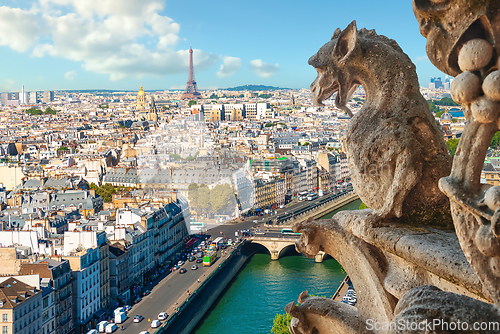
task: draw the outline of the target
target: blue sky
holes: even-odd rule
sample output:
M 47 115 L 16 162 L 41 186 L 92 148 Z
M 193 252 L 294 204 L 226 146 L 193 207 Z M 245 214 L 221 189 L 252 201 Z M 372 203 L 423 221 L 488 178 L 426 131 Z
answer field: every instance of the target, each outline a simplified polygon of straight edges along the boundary
M 131 0 L 0 0 L 0 91 L 19 91 L 24 83 L 26 90 L 93 89 L 137 90 L 141 84 L 145 90 L 184 89 L 188 77 L 189 47 L 193 46 L 195 76 L 199 89 L 222 88 L 248 84 L 259 84 L 290 88 L 307 88 L 316 76 L 315 70 L 307 64 L 307 59 L 329 40 L 337 27 L 344 29 L 352 20 L 356 20 L 358 29 L 365 27 L 396 40 L 416 65 L 420 84 L 427 86 L 430 76 L 445 76 L 428 61 L 425 52 L 425 40 L 419 33 L 417 22 L 413 14 L 411 1 L 392 0 L 388 1 L 361 0 L 357 1 L 318 0 L 310 2 L 293 0 L 285 1 L 238 1 L 216 0 L 209 1 Z

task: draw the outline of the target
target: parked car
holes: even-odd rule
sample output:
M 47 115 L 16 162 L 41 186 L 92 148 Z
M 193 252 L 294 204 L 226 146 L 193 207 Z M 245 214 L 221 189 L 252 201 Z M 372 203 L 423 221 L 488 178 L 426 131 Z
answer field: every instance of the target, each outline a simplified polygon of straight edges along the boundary
M 166 312 L 162 312 L 158 314 L 158 320 L 162 321 L 167 319 L 168 318 L 168 314 Z
M 150 290 L 146 290 L 143 292 L 143 296 L 146 296 L 150 294 Z
M 135 304 L 139 303 L 142 299 L 141 297 L 137 297 L 134 301 Z
M 147 331 L 143 331 L 139 332 L 139 334 L 149 334 L 149 332 Z
M 197 270 L 198 268 L 198 266 L 196 265 L 192 265 L 191 269 L 193 270 Z
M 180 266 L 184 265 L 186 263 L 183 261 L 179 261 L 178 264 Z
M 184 268 L 181 268 L 179 271 L 180 274 L 183 274 L 187 272 L 188 271 Z
M 196 258 L 196 263 L 202 263 L 203 262 L 203 258 L 198 258 L 197 260 Z
M 156 328 L 160 326 L 161 324 L 162 323 L 158 320 L 152 320 L 151 323 L 151 328 Z
M 130 311 L 132 307 L 130 305 L 127 305 L 123 306 L 126 312 Z
M 133 320 L 134 323 L 138 323 L 142 321 L 144 318 L 142 315 L 136 315 Z
M 255 234 L 260 235 L 265 235 L 265 232 L 261 230 L 257 230 L 256 229 Z

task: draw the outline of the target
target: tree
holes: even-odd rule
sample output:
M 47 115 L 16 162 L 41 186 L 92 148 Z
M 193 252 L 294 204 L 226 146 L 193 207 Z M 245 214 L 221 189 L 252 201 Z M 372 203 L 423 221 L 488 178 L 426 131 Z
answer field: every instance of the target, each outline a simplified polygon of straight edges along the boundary
M 235 201 L 234 198 L 234 191 L 232 187 L 228 184 L 219 184 L 212 189 L 210 193 L 210 201 L 212 209 L 215 213 L 219 214 L 224 213 L 229 209 L 234 206 Z
M 436 117 L 439 117 L 437 118 L 441 117 L 441 115 L 445 112 L 443 111 L 439 111 L 436 113 Z
M 448 147 L 449 152 L 452 157 L 454 157 L 456 152 L 459 141 L 459 139 L 451 139 L 447 141 L 446 142 L 446 143 Z
M 203 211 L 208 211 L 211 207 L 210 199 L 211 199 L 210 193 L 212 192 L 210 190 L 206 185 L 202 184 L 199 188 L 197 192 L 197 204 L 199 208 Z
M 432 101 L 429 100 L 427 101 L 431 112 L 435 113 L 435 114 L 439 112 L 440 110 L 440 108 Z
M 436 102 L 437 105 L 450 106 L 459 106 L 452 98 L 448 97 L 444 97 L 437 101 Z
M 271 331 L 272 334 L 289 334 L 291 333 L 289 329 L 289 328 L 292 318 L 293 317 L 286 313 L 284 314 L 277 314 L 274 319 L 273 324 Z
M 195 209 L 196 211 L 198 208 L 198 191 L 199 187 L 198 186 L 196 183 L 191 183 L 188 187 L 188 198 L 191 208 Z
M 188 106 L 196 105 L 197 103 L 198 102 L 194 100 L 190 100 L 188 103 Z
M 42 113 L 42 111 L 33 107 L 31 108 L 26 110 L 26 114 L 27 113 L 31 115 L 41 115 Z
M 359 210 L 366 209 L 369 207 L 365 206 L 367 205 L 362 202 L 359 207 Z
M 496 132 L 492 139 L 490 143 L 490 148 L 495 149 L 497 149 L 500 144 L 500 132 Z
M 53 109 L 49 107 L 47 107 L 45 111 L 45 114 L 49 114 L 56 115 L 56 110 Z
M 177 154 L 172 154 L 170 155 L 173 160 L 174 158 L 174 161 L 178 161 L 181 160 L 181 156 Z

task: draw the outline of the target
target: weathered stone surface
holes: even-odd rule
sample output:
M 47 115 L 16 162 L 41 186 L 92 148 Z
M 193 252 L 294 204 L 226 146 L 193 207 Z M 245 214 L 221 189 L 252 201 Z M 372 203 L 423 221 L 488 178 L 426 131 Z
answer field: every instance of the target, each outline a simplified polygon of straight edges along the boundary
M 499 333 L 500 329 L 500 315 L 499 310 L 495 305 L 487 304 L 469 297 L 443 291 L 433 286 L 426 285 L 410 290 L 398 303 L 395 310 L 395 316 L 389 331 L 390 334 L 405 333 L 422 333 Z M 489 327 L 474 329 L 475 324 L 478 324 Z
M 459 51 L 458 62 L 459 68 L 463 71 L 477 71 L 484 67 L 488 65 L 492 58 L 493 50 L 492 45 L 486 40 L 479 38 L 468 40 Z
M 471 72 L 463 72 L 453 80 L 451 84 L 450 91 L 452 98 L 459 103 L 469 103 L 473 101 L 481 95 L 481 82 L 478 76 Z
M 372 222 L 380 224 L 385 219 L 397 217 L 400 223 L 410 224 L 418 220 L 420 224 L 443 224 L 447 227 L 451 227 L 451 219 L 449 213 L 448 201 L 438 188 L 437 180 L 449 173 L 451 166 L 451 158 L 440 132 L 425 100 L 420 93 L 415 67 L 409 58 L 394 41 L 365 29 L 358 31 L 354 21 L 343 31 L 337 30 L 331 40 L 309 59 L 309 64 L 317 69 L 318 75 L 311 87 L 314 101 L 319 104 L 336 92 L 335 104 L 339 108 L 346 111 L 346 104 L 357 85 L 362 85 L 366 93 L 366 100 L 362 108 L 352 118 L 346 130 L 343 143 L 348 155 L 353 188 L 363 201 L 373 212 Z
M 468 69 L 475 72 L 462 74 L 453 87 L 453 97 L 463 105 L 467 122 L 458 147 L 449 177 L 442 177 L 449 171 L 450 159 L 423 99 L 418 93 L 418 84 L 413 66 L 394 41 L 365 30 L 357 31 L 354 21 L 345 31 L 336 30 L 331 41 L 324 45 L 309 61 L 318 71 L 318 76 L 311 86 L 314 102 L 319 103 L 337 91 L 336 105 L 352 117 L 346 133 L 345 147 L 348 152 L 354 189 L 371 209 L 337 213 L 330 221 L 298 223 L 293 229 L 303 232 L 296 249 L 311 257 L 322 251 L 331 255 L 339 261 L 350 275 L 358 294 L 358 314 L 342 307 L 335 312 L 329 312 L 337 305 L 320 299 L 301 297 L 304 303 L 298 307 L 290 304 L 286 311 L 293 315 L 292 328 L 298 333 L 330 333 L 363 332 L 361 324 L 370 321 L 381 326 L 364 329 L 376 333 L 499 333 L 500 327 L 455 329 L 419 327 L 415 329 L 410 325 L 443 320 L 450 324 L 473 324 L 482 322 L 499 326 L 500 284 L 500 188 L 480 183 L 481 170 L 492 137 L 500 128 L 500 112 L 498 78 L 500 63 L 500 2 L 493 0 L 476 1 L 414 0 L 413 7 L 422 33 L 427 39 L 427 55 L 441 71 L 455 76 Z M 354 116 L 345 105 L 352 92 L 360 83 L 368 94 L 364 107 Z M 443 218 L 446 223 L 448 206 L 439 189 L 449 198 L 456 238 L 448 233 L 427 228 Z M 457 293 L 442 291 L 436 287 L 423 285 L 430 283 Z M 489 304 L 462 294 L 494 302 Z M 407 326 L 388 326 L 393 323 Z
M 486 96 L 494 101 L 500 101 L 500 70 L 496 70 L 489 74 L 484 80 L 482 88 Z
M 286 311 L 294 317 L 290 326 L 290 331 L 294 334 L 325 333 L 333 334 L 370 333 L 366 328 L 365 323 L 358 318 L 357 309 L 352 306 L 326 298 L 312 297 L 307 296 L 307 290 L 299 296 L 298 301 L 301 305 L 296 306 L 294 302 L 289 303 L 286 307 Z
M 427 43 L 426 48 L 428 57 L 435 66 L 442 71 L 452 76 L 456 76 L 462 72 L 459 67 L 458 62 L 458 54 L 465 43 L 472 39 L 480 37 L 484 39 L 494 46 L 493 53 L 498 55 L 500 44 L 495 42 L 494 34 L 498 32 L 498 15 L 500 9 L 500 3 L 495 0 L 472 1 L 468 0 L 440 1 L 418 0 L 414 0 L 413 5 L 414 13 L 420 26 L 420 31 L 423 36 L 427 38 Z
M 309 221 L 295 225 L 294 229 L 303 233 L 296 245 L 297 250 L 312 259 L 319 251 L 323 251 L 339 261 L 349 275 L 357 291 L 358 300 L 356 305 L 360 319 L 374 319 L 379 322 L 389 322 L 393 316 L 393 311 L 397 301 L 394 297 L 385 290 L 383 286 L 388 269 L 387 262 L 382 251 L 345 231 L 337 221 L 333 220 Z
M 392 224 L 383 227 L 373 228 L 362 219 L 353 218 L 352 212 L 339 212 L 334 218 L 346 231 L 374 246 L 399 257 L 414 265 L 422 270 L 430 272 L 443 279 L 463 287 L 476 295 L 491 301 L 491 299 L 483 295 L 480 282 L 463 253 L 455 233 L 431 229 L 426 227 L 420 228 L 410 227 Z M 404 293 L 409 289 L 403 289 Z
M 468 261 L 482 282 L 483 291 L 487 298 L 500 305 L 500 242 L 497 223 L 500 213 L 499 208 L 488 205 L 491 185 L 480 184 L 481 172 L 492 137 L 499 128 L 500 103 L 496 101 L 496 88 L 491 86 L 494 78 L 487 79 L 489 73 L 495 73 L 498 69 L 498 63 L 500 32 L 500 2 L 491 0 L 477 1 L 456 0 L 443 5 L 421 0 L 414 0 L 414 12 L 420 24 L 421 32 L 427 39 L 427 53 L 433 63 L 441 70 L 450 74 L 464 76 L 460 72 L 465 69 L 474 70 L 481 82 L 487 81 L 482 89 L 486 88 L 485 94 L 481 91 L 479 96 L 471 101 L 457 97 L 470 95 L 466 86 L 462 86 L 454 92 L 454 97 L 458 103 L 462 103 L 467 121 L 457 149 L 450 175 L 440 180 L 440 188 L 450 199 L 454 225 L 462 248 Z

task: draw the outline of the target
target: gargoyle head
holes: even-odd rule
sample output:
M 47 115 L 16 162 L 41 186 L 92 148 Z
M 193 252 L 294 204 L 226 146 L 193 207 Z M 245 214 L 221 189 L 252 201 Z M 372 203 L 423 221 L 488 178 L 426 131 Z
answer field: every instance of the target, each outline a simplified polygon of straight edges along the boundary
M 322 102 L 337 92 L 336 103 L 337 107 L 341 108 L 345 106 L 352 91 L 353 84 L 349 79 L 348 73 L 345 73 L 345 67 L 346 63 L 356 46 L 358 34 L 355 21 L 352 21 L 344 31 L 337 28 L 330 41 L 321 47 L 318 52 L 309 59 L 308 63 L 316 69 L 318 74 L 310 88 L 312 93 L 313 102 L 317 105 L 323 105 Z
M 428 57 L 435 66 L 442 71 L 450 75 L 455 76 L 462 72 L 458 65 L 458 54 L 464 43 L 471 39 L 478 38 L 485 39 L 495 46 L 496 44 L 493 37 L 492 22 L 498 22 L 499 17 L 495 17 L 499 12 L 500 2 L 497 0 L 481 0 L 477 1 L 463 0 L 414 0 L 413 5 L 414 13 L 419 23 L 421 34 L 427 38 L 427 42 L 426 49 Z

